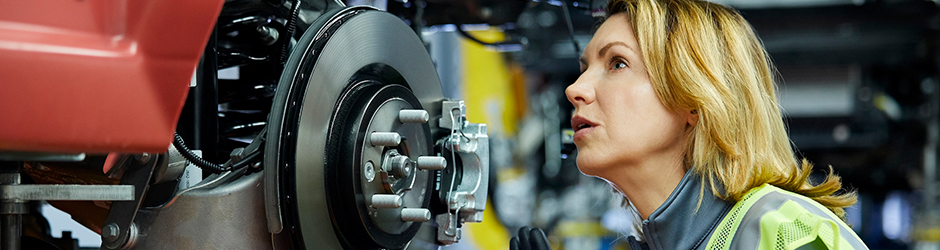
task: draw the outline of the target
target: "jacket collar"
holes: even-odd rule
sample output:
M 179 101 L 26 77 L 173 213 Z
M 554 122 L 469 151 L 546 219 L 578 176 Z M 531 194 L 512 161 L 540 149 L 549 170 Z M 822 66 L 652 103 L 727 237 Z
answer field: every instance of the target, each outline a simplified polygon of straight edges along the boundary
M 648 219 L 643 221 L 643 233 L 645 240 L 649 245 L 651 249 L 704 249 L 712 233 L 717 225 L 730 210 L 734 203 L 723 200 L 714 195 L 709 187 L 703 184 L 701 176 L 689 170 L 666 201 L 650 215 Z M 701 194 L 701 204 L 699 207 L 699 198 Z

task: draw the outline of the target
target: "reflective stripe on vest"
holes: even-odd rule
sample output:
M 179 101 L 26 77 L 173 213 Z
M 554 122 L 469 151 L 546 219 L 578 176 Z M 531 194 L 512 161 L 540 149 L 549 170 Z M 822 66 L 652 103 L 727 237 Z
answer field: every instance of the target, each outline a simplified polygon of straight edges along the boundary
M 827 208 L 808 198 L 779 188 L 768 184 L 765 184 L 749 191 L 731 210 L 722 220 L 711 236 L 706 248 L 710 250 L 751 249 L 785 250 L 794 249 L 868 249 L 854 232 Z

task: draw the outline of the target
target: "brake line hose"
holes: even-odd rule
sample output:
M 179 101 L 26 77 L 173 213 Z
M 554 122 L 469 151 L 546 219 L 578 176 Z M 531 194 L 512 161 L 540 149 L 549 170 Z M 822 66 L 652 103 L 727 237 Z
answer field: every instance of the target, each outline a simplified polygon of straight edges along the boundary
M 181 154 L 182 156 L 195 165 L 200 168 L 211 173 L 218 174 L 239 169 L 249 165 L 252 161 L 260 155 L 260 150 L 257 150 L 249 154 L 243 159 L 231 165 L 227 163 L 221 165 L 210 162 L 192 152 L 185 144 L 180 134 L 174 133 L 175 138 L 174 139 L 173 144 Z

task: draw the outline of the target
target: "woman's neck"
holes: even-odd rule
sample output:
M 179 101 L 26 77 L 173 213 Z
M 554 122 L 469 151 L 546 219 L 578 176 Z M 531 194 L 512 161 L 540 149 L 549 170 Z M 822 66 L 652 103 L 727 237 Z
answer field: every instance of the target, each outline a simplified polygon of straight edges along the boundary
M 661 160 L 653 159 L 648 159 L 644 163 L 617 168 L 618 173 L 608 176 L 613 178 L 607 180 L 618 190 L 627 197 L 630 202 L 636 209 L 643 220 L 648 219 L 651 213 L 661 206 L 676 188 L 688 169 L 683 163 L 682 157 L 665 157 Z

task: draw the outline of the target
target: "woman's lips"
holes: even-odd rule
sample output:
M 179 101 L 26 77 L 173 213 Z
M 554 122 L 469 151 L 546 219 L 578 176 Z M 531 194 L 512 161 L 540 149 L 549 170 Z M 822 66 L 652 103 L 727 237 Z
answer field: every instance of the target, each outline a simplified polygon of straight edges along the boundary
M 572 140 L 576 141 L 589 133 L 598 125 L 590 120 L 580 115 L 577 115 L 572 118 L 571 122 L 572 128 L 576 131 Z
M 596 127 L 594 126 L 589 126 L 591 127 L 582 128 L 576 131 L 573 137 L 573 141 L 578 141 L 588 134 L 589 133 Z

